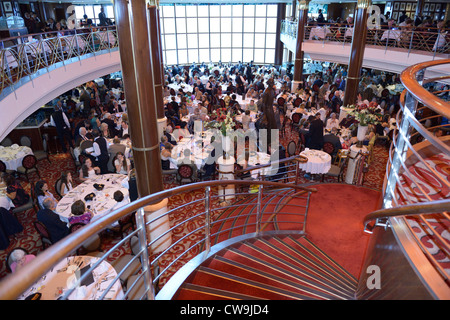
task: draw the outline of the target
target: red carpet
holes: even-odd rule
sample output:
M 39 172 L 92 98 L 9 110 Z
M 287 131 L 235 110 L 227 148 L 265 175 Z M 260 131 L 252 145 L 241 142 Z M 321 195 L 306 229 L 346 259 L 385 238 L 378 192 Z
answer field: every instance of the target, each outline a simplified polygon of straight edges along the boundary
M 380 208 L 378 204 L 381 196 L 380 192 L 372 189 L 344 184 L 318 184 L 313 186 L 319 191 L 311 196 L 310 208 L 307 219 L 306 229 L 307 237 L 321 249 L 354 276 L 358 279 L 360 273 L 365 251 L 367 246 L 370 235 L 363 232 L 364 227 L 362 223 L 364 216 Z

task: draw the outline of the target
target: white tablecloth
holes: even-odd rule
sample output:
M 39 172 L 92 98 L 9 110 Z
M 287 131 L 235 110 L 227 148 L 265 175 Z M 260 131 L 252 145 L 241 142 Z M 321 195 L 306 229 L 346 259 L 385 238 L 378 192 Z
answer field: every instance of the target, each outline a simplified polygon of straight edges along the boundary
M 19 146 L 16 144 L 11 145 L 13 146 L 7 147 L 0 146 L 0 160 L 4 162 L 8 170 L 17 170 L 18 167 L 22 166 L 22 161 L 25 156 L 29 154 L 33 154 L 32 149 L 26 146 Z
M 327 153 L 319 150 L 315 150 L 305 149 L 300 155 L 307 157 L 308 161 L 305 163 L 299 163 L 299 168 L 308 173 L 315 174 L 325 174 L 330 170 L 331 166 L 331 160 L 332 160 L 331 156 Z
M 179 165 L 184 163 L 188 164 L 194 162 L 198 169 L 200 169 L 205 165 L 207 160 L 209 156 L 209 152 L 212 147 L 210 144 L 212 134 L 206 130 L 204 137 L 195 136 L 187 137 L 183 137 L 172 150 L 172 156 Z M 171 161 L 170 166 L 173 169 L 177 169 L 178 165 Z M 189 155 L 186 159 L 186 152 Z
M 270 155 L 266 153 L 258 152 L 251 152 L 249 155 L 248 166 L 252 166 L 263 165 L 270 163 Z M 252 178 L 257 179 L 259 174 L 264 175 L 270 175 L 271 173 L 271 167 L 266 167 L 268 168 L 264 168 L 256 170 L 251 171 Z
M 106 174 L 104 175 L 100 175 L 95 178 L 86 181 L 76 187 L 64 196 L 58 203 L 55 212 L 59 214 L 62 220 L 68 222 L 68 219 L 71 214 L 71 205 L 77 200 L 82 200 L 85 202 L 86 206 L 94 215 L 91 221 L 99 218 L 111 212 L 117 204 L 113 197 L 115 191 L 120 190 L 124 195 L 124 202 L 129 202 L 129 190 L 123 186 L 122 183 L 127 177 L 126 175 L 116 174 Z M 96 197 L 91 201 L 85 201 L 84 197 L 91 193 L 96 194 Z M 102 191 L 97 191 L 94 187 L 96 183 L 105 185 Z
M 18 299 L 22 300 L 34 293 L 42 293 L 41 300 L 56 300 L 61 296 L 69 289 L 73 288 L 78 280 L 79 270 L 92 265 L 97 262 L 99 258 L 87 256 L 72 256 L 63 259 L 43 277 L 21 295 Z M 101 297 L 117 275 L 115 269 L 107 262 L 103 260 L 92 272 L 94 282 L 82 286 L 78 286 L 67 299 L 71 300 L 96 300 Z M 124 295 L 120 280 L 116 280 L 109 291 L 104 297 L 105 300 L 118 299 L 123 299 Z
M 310 35 L 309 39 L 312 40 L 316 37 L 320 39 L 324 39 L 328 34 L 331 34 L 331 32 L 329 28 L 327 27 L 316 27 L 311 29 Z
M 386 30 L 383 34 L 381 38 L 381 40 L 392 39 L 399 41 L 400 40 L 401 32 L 400 30 Z

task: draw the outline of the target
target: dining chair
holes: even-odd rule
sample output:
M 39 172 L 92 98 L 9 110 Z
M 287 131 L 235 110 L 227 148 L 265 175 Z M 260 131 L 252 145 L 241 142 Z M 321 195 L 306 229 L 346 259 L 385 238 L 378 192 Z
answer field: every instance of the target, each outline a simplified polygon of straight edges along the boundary
M 334 146 L 331 142 L 325 142 L 322 149 L 324 149 L 322 150 L 330 155 L 332 155 L 334 152 L 335 147 Z
M 7 169 L 6 164 L 2 161 L 0 159 L 0 172 L 4 172 L 10 174 L 12 174 L 16 171 L 14 170 Z
M 182 183 L 187 180 L 191 182 L 193 182 L 194 170 L 193 165 L 185 164 L 183 164 L 178 167 L 177 175 L 177 179 L 181 185 Z
M 43 247 L 43 250 L 46 250 L 45 249 L 53 244 L 49 231 L 47 229 L 44 224 L 39 221 L 34 221 L 33 224 L 36 230 L 40 236 Z
M 289 157 L 294 156 L 296 154 L 297 146 L 295 142 L 295 140 L 294 142 L 293 140 L 288 143 L 287 150 Z
M 57 195 L 58 195 L 61 200 L 63 197 L 60 192 L 61 188 L 62 181 L 61 178 L 60 178 L 56 180 L 55 185 L 55 191 Z
M 97 234 L 95 234 L 92 236 L 81 245 L 76 251 L 78 255 L 86 254 L 92 252 L 100 251 L 102 242 L 101 241 L 101 237 Z M 70 225 L 69 232 L 73 233 L 85 226 L 85 224 L 83 223 L 75 223 Z
M 302 117 L 302 114 L 300 113 L 293 113 L 291 117 L 292 120 L 291 125 L 291 129 L 296 128 L 297 128 L 297 131 L 300 127 L 300 121 Z
M 7 137 L 7 138 L 4 139 L 1 143 L 2 146 L 6 147 L 10 147 L 12 145 L 12 141 L 11 139 Z
M 20 145 L 22 146 L 26 146 L 31 148 L 32 142 L 30 137 L 28 136 L 24 135 L 20 137 Z
M 322 175 L 322 183 L 324 180 L 325 176 L 328 176 L 337 178 L 337 182 L 341 182 L 341 180 L 344 181 L 344 176 L 343 178 L 345 168 L 347 165 L 348 161 L 348 157 L 346 157 L 339 166 L 335 165 L 332 164 L 329 171 L 325 174 Z
M 29 182 L 29 178 L 28 174 L 34 172 L 38 175 L 39 179 L 41 178 L 37 166 L 37 159 L 34 155 L 30 154 L 24 157 L 22 161 L 22 166 L 17 167 L 17 172 L 20 174 L 24 174 L 26 177 Z
M 28 211 L 26 210 L 34 209 L 34 210 L 36 214 L 39 210 L 39 207 L 37 199 L 35 196 L 34 189 L 34 184 L 31 182 L 30 181 L 31 194 L 28 202 L 25 204 L 21 206 L 12 208 L 11 212 L 18 218 L 17 214 L 21 212 Z
M 300 106 L 300 104 L 304 101 L 300 98 L 298 97 L 294 100 L 293 104 L 294 108 L 296 108 Z

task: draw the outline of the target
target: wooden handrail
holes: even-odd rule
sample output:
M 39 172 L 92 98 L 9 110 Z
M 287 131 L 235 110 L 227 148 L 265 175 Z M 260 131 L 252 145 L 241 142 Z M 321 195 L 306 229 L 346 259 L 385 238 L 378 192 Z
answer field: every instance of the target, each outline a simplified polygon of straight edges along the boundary
M 450 211 L 450 199 L 443 200 L 439 200 L 423 203 L 418 203 L 391 208 L 377 210 L 369 214 L 364 218 L 363 223 L 365 227 L 370 223 L 377 219 L 384 218 L 388 218 L 400 216 L 411 216 L 430 213 L 440 213 Z
M 214 187 L 233 184 L 238 185 L 244 184 L 269 186 L 283 188 L 289 188 L 311 192 L 317 192 L 317 189 L 290 184 L 266 181 L 220 180 L 195 183 L 181 186 L 159 192 L 139 199 L 121 208 L 86 225 L 75 233 L 71 234 L 48 248 L 36 256 L 34 260 L 17 271 L 13 274 L 7 276 L 1 281 L 0 290 L 0 300 L 8 300 L 15 299 L 47 272 L 63 258 L 73 252 L 81 245 L 93 235 L 103 230 L 115 222 L 131 213 L 149 205 L 156 204 L 167 198 L 187 192 L 208 187 Z

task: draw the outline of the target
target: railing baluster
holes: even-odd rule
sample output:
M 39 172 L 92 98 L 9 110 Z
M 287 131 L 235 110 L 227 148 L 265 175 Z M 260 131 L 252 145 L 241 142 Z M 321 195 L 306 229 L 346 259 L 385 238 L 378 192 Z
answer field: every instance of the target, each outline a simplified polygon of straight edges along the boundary
M 209 253 L 211 246 L 211 206 L 210 199 L 211 201 L 210 194 L 210 186 L 205 187 L 205 251 Z
M 256 232 L 258 235 L 261 231 L 261 226 L 262 214 L 261 209 L 262 199 L 263 189 L 263 185 L 258 185 L 258 200 L 257 204 L 256 223 Z

